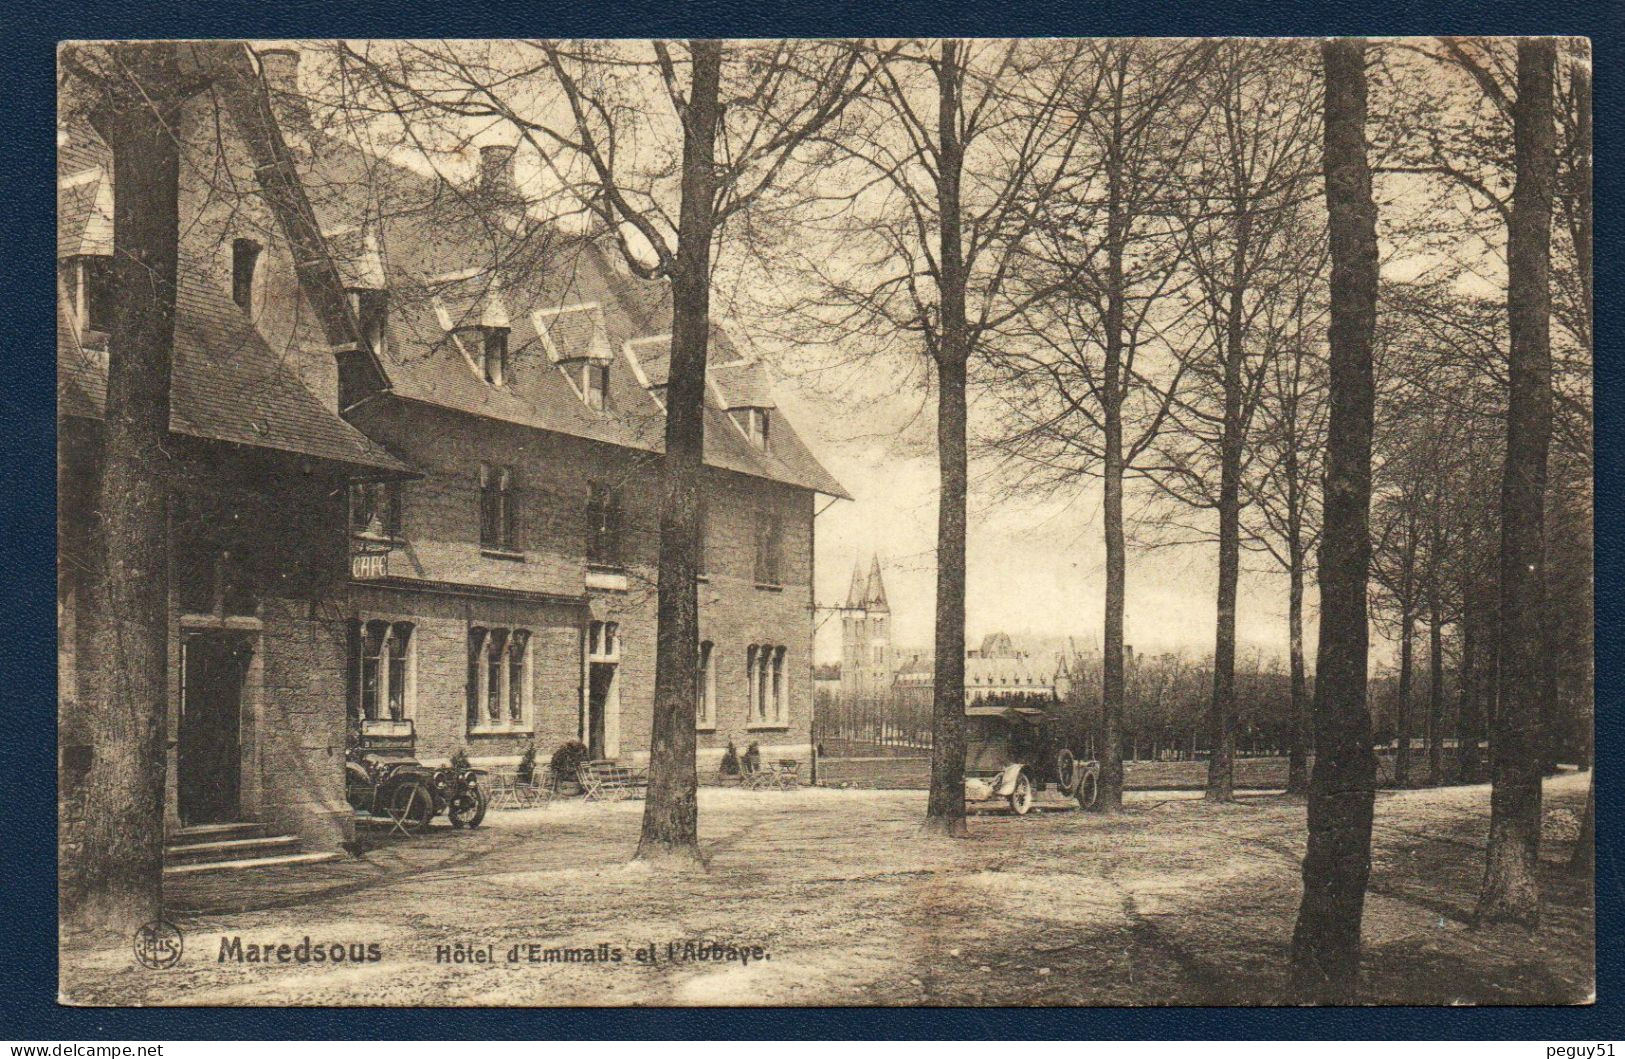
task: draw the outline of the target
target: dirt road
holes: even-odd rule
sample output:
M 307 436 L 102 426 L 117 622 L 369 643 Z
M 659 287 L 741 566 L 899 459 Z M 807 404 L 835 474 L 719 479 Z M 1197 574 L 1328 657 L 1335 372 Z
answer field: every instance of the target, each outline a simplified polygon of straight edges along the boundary
M 329 1005 L 1084 1004 L 1279 1003 L 1299 886 L 1304 807 L 1277 797 L 1246 798 L 1227 807 L 1169 794 L 1138 793 L 1118 818 L 1071 812 L 974 818 L 969 842 L 916 838 L 923 792 L 810 790 L 790 793 L 704 790 L 700 796 L 706 871 L 664 875 L 624 863 L 636 843 L 640 802 L 495 812 L 477 833 L 436 828 L 430 836 L 385 845 L 359 858 L 304 869 L 198 877 L 170 888 L 171 918 L 186 934 L 181 964 L 161 972 L 135 965 L 128 948 L 63 952 L 63 999 L 80 1003 Z M 1576 1003 L 1592 994 L 1593 919 L 1590 886 L 1569 880 L 1559 866 L 1573 842 L 1587 777 L 1566 774 L 1547 785 L 1548 916 L 1541 932 L 1469 929 L 1489 816 L 1486 786 L 1379 794 L 1372 880 L 1365 923 L 1367 1000 L 1379 1003 Z M 330 955 L 319 964 L 298 959 L 305 937 Z M 460 951 L 494 962 L 455 962 Z

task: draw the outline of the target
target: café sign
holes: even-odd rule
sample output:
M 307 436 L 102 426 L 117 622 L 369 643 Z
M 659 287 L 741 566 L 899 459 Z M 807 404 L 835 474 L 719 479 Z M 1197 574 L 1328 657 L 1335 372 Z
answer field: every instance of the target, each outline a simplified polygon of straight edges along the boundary
M 388 577 L 388 565 L 389 551 L 357 551 L 351 554 L 351 579 L 356 580 L 370 580 Z

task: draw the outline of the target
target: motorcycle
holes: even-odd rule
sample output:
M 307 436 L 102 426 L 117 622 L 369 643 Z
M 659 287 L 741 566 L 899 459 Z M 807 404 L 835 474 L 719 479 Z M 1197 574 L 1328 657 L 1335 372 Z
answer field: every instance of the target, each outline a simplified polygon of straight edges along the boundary
M 347 802 L 357 811 L 392 821 L 395 829 L 411 835 L 426 826 L 443 811 L 454 828 L 477 828 L 483 821 L 489 804 L 481 779 L 485 770 L 469 767 L 422 765 L 415 756 L 415 730 L 411 719 L 395 720 L 362 720 L 354 730 L 345 761 Z

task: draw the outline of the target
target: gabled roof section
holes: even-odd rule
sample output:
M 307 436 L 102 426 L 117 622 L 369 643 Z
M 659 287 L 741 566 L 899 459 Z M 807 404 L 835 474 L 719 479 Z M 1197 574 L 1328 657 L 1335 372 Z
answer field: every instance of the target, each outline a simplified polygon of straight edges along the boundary
M 772 393 L 772 384 L 765 366 L 757 361 L 737 361 L 732 363 L 719 365 L 710 371 L 710 378 L 719 393 L 724 407 L 730 410 L 750 408 L 776 408 Z
M 176 433 L 217 441 L 256 446 L 394 472 L 410 471 L 409 466 L 328 410 L 276 356 L 231 299 L 199 279 L 182 265 L 179 282 L 171 392 L 170 429 Z M 72 417 L 101 419 L 105 408 L 107 377 L 106 354 L 87 348 L 76 331 L 65 297 L 59 296 L 57 310 L 57 368 L 59 413 Z
M 346 289 L 381 290 L 387 286 L 381 255 L 375 233 L 367 226 L 352 226 L 322 233 L 341 281 Z
M 668 385 L 671 335 L 661 334 L 632 339 L 625 343 L 625 352 L 634 372 L 646 388 L 659 391 Z
M 289 452 L 391 472 L 411 472 L 410 467 L 326 408 L 267 342 L 217 278 L 209 276 L 183 233 L 180 249 L 171 390 L 171 431 L 190 436 Z M 79 332 L 69 294 L 59 281 L 56 310 L 58 406 L 62 416 L 98 419 L 104 414 L 107 380 L 106 335 Z M 86 125 L 69 129 L 69 145 L 58 153 L 67 194 L 59 194 L 59 232 L 82 233 L 95 227 L 94 215 L 105 209 L 110 224 L 112 194 L 110 152 Z M 63 256 L 86 245 L 83 241 L 58 247 Z M 95 181 L 74 179 L 75 173 L 100 172 Z M 94 188 L 95 194 L 80 194 L 81 188 Z
M 111 256 L 113 251 L 113 203 L 110 180 L 103 165 L 95 165 L 63 177 L 58 183 L 58 258 L 87 255 Z
M 612 250 L 589 238 L 531 222 L 494 224 L 475 194 L 317 131 L 291 146 L 299 176 L 324 231 L 372 221 L 389 290 L 389 341 L 380 361 L 392 393 L 400 398 L 646 452 L 663 451 L 664 411 L 649 391 L 665 383 L 664 356 L 654 354 L 669 343 L 671 316 L 669 283 L 636 279 L 616 266 Z M 847 499 L 846 490 L 820 465 L 788 421 L 775 421 L 771 451 L 754 450 L 728 414 L 721 394 L 735 392 L 740 400 L 771 400 L 761 367 L 727 367 L 743 360 L 720 327 L 713 334 L 711 361 L 719 366 L 706 403 L 706 464 Z M 473 319 L 498 294 L 510 324 L 507 373 L 501 386 L 492 386 L 472 372 L 446 325 Z M 588 409 L 555 363 L 586 358 L 610 364 L 607 410 Z
M 551 361 L 555 363 L 585 360 L 609 362 L 614 359 L 601 305 L 595 302 L 551 308 L 540 308 L 533 311 L 533 324 Z

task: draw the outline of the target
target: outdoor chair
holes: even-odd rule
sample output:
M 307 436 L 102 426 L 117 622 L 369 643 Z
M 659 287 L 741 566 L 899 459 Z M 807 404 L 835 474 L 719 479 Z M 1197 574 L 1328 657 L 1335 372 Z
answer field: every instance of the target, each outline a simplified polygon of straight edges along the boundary
M 578 768 L 578 776 L 586 801 L 614 801 L 645 796 L 648 784 L 647 772 L 609 760 L 598 760 L 584 763 Z
M 519 792 L 513 774 L 505 772 L 493 771 L 488 774 L 488 780 L 490 791 L 490 809 L 513 809 L 522 808 L 524 804 Z

